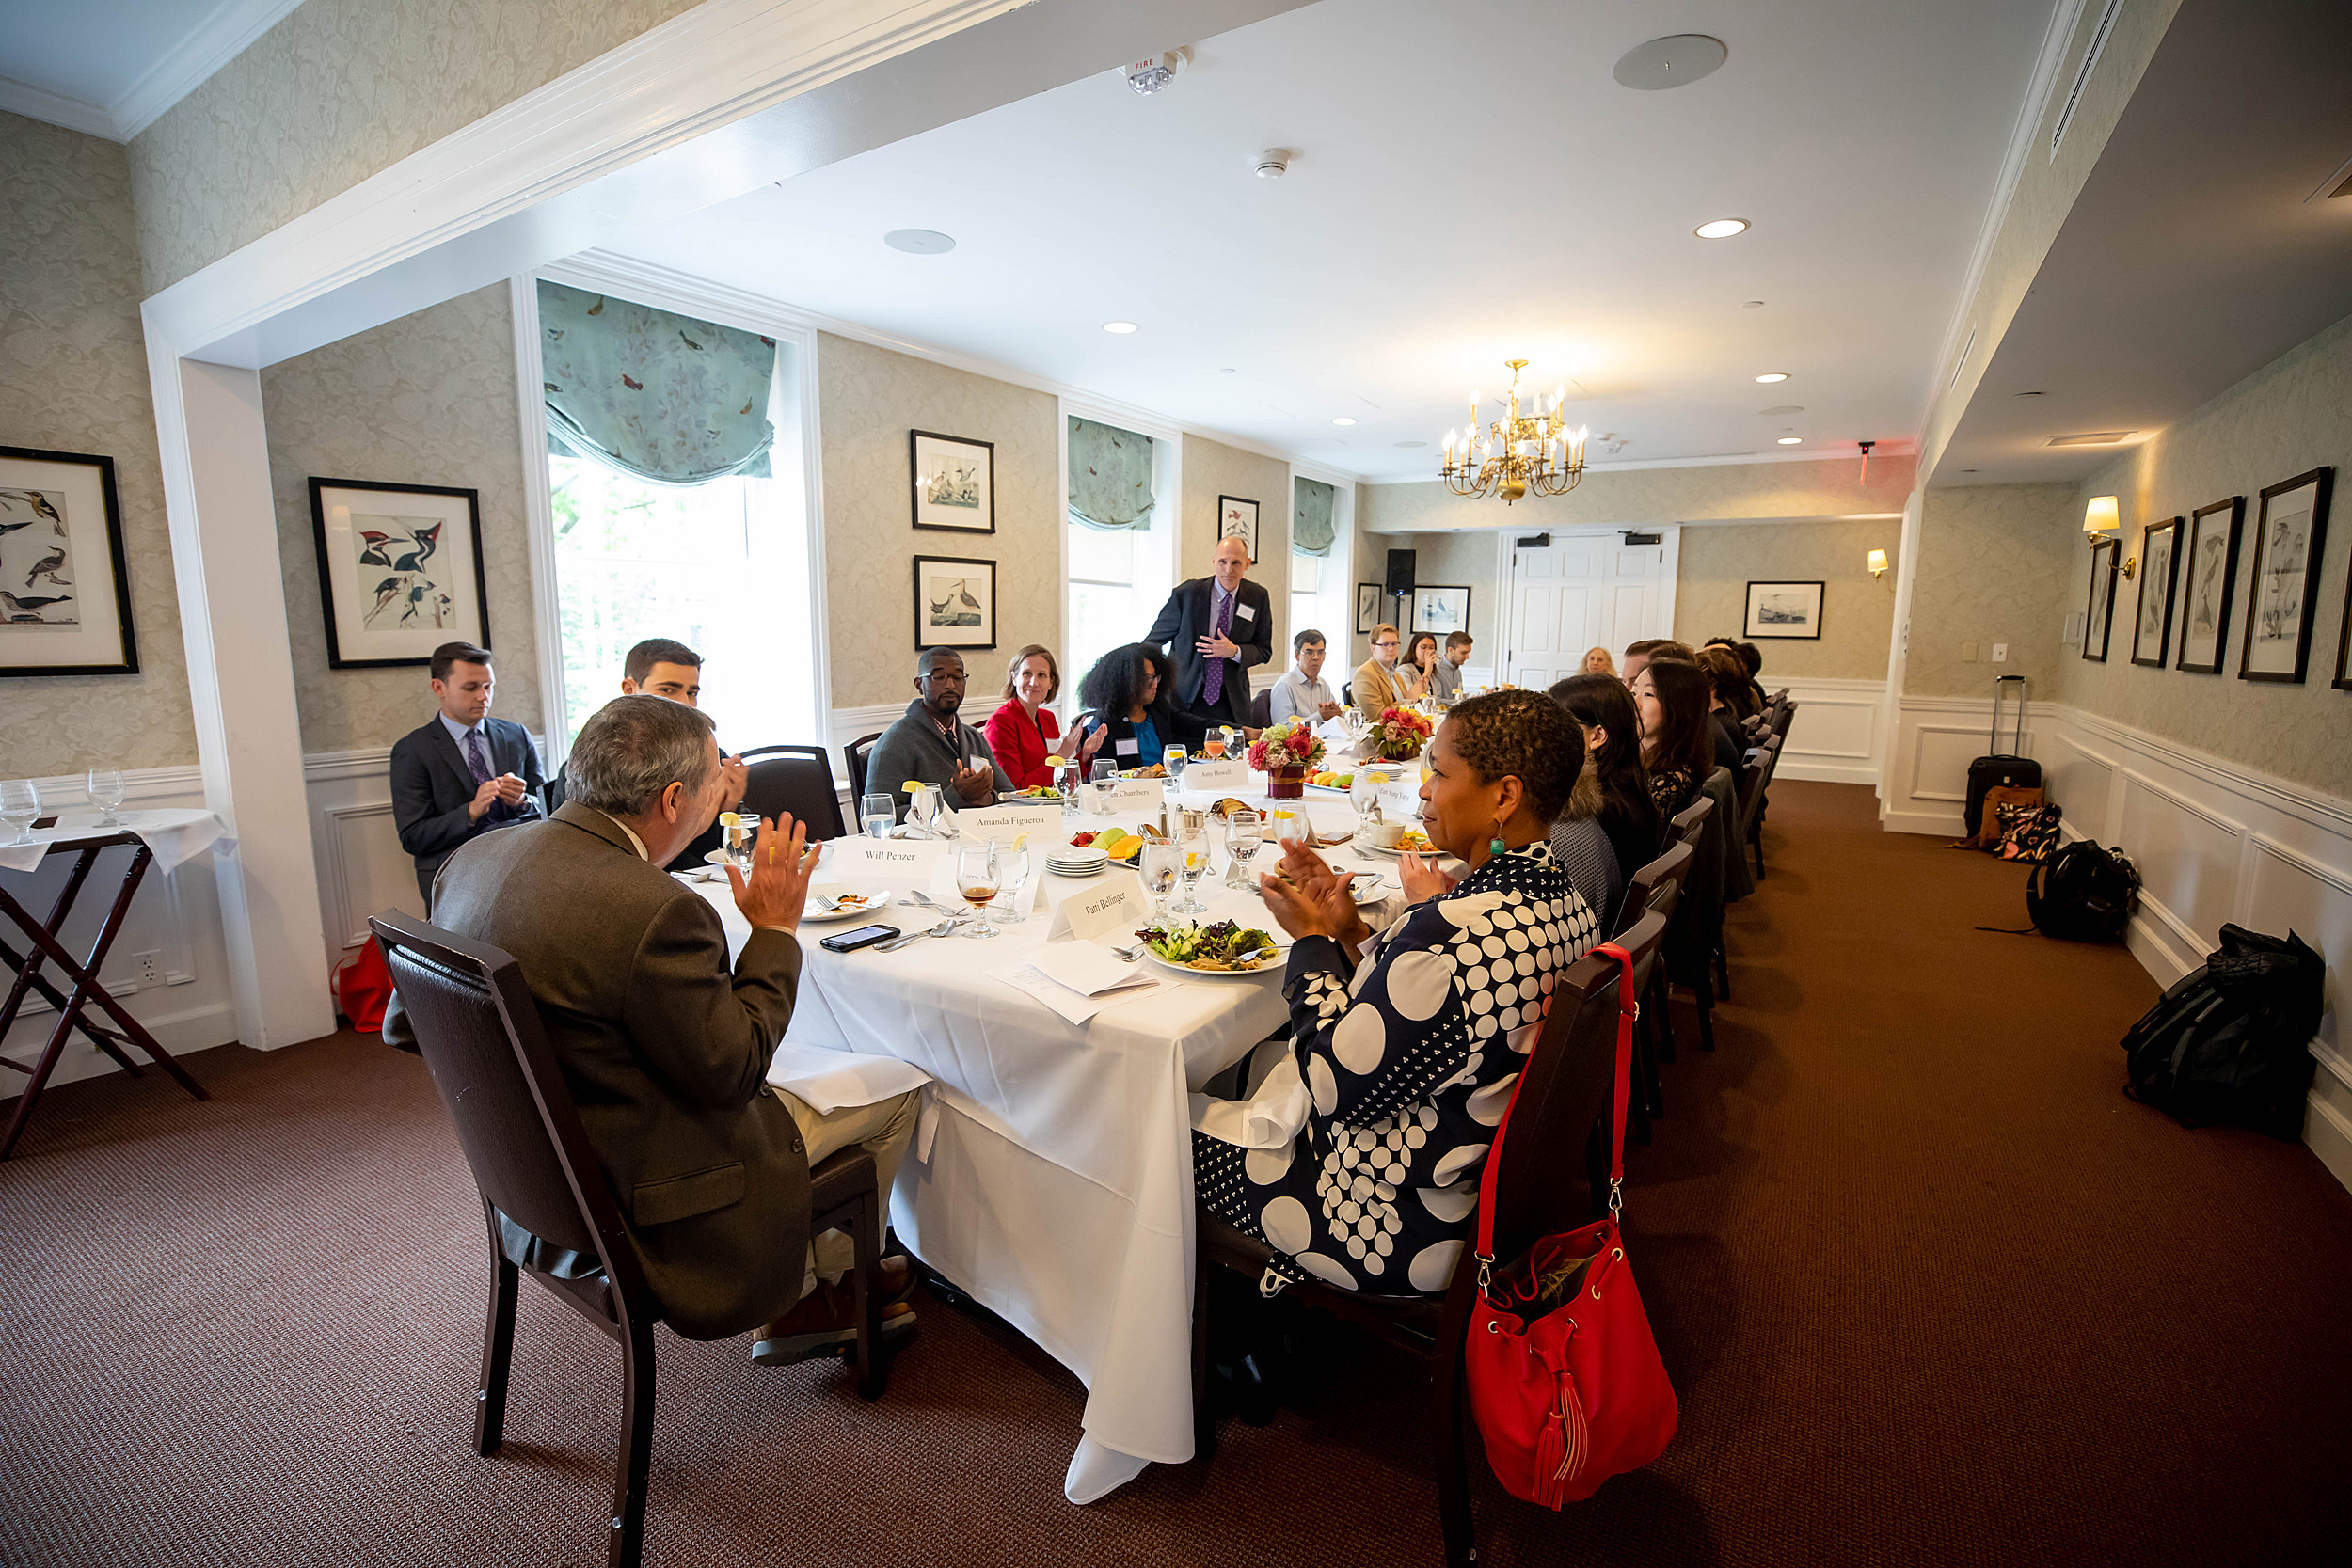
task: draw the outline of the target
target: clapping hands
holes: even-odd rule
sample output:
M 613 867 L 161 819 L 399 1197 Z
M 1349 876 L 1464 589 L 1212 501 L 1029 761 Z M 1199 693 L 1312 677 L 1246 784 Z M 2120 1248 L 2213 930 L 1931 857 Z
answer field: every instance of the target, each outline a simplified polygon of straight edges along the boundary
M 1355 873 L 1336 873 L 1314 850 L 1300 842 L 1288 843 L 1278 870 L 1261 875 L 1260 886 L 1273 918 L 1294 938 L 1320 935 L 1330 937 L 1350 951 L 1371 934 L 1354 901 L 1351 888 Z

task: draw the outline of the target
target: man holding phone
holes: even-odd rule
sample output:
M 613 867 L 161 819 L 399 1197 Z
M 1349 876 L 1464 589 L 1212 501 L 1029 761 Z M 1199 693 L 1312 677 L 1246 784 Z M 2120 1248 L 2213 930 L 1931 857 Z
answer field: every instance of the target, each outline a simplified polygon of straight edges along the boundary
M 489 717 L 496 681 L 491 652 L 462 641 L 437 646 L 429 662 L 430 684 L 439 710 L 436 718 L 395 742 L 389 759 L 389 780 L 396 828 L 403 848 L 415 859 L 419 885 L 430 911 L 437 874 L 456 848 L 492 831 L 543 816 L 543 779 L 535 749 L 522 725 Z

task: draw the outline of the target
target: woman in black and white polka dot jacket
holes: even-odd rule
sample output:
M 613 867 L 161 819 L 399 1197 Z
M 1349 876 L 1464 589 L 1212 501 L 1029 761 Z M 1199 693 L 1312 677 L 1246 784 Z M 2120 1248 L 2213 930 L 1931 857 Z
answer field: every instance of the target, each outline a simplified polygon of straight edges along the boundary
M 1195 1134 L 1195 1189 L 1208 1210 L 1275 1247 L 1274 1274 L 1389 1295 L 1442 1292 L 1470 1232 L 1483 1163 L 1559 973 L 1600 940 L 1597 920 L 1549 851 L 1548 832 L 1584 763 L 1582 737 L 1572 719 L 1541 693 L 1504 690 L 1457 705 L 1432 738 L 1422 825 L 1433 845 L 1470 867 L 1458 882 L 1414 856 L 1404 861 L 1407 911 L 1376 937 L 1363 924 L 1345 884 L 1311 850 L 1295 847 L 1263 883 L 1272 914 L 1295 939 L 1285 981 L 1295 1031 L 1290 1045 L 1313 1105 L 1305 1126 L 1287 1147 L 1250 1150 Z

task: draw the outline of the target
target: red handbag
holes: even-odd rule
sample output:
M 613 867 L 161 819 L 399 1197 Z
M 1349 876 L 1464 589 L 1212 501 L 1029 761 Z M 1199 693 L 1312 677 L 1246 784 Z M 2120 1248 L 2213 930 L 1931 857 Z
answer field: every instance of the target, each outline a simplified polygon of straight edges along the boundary
M 1636 1008 L 1629 954 L 1613 943 L 1597 948 L 1621 966 L 1608 1219 L 1576 1230 L 1543 1237 L 1517 1260 L 1497 1270 L 1492 1257 L 1495 1188 L 1510 1108 L 1496 1131 L 1482 1178 L 1478 1228 L 1479 1299 L 1472 1308 L 1465 1354 L 1469 1401 L 1497 1478 L 1513 1496 L 1555 1509 L 1588 1497 L 1609 1477 L 1647 1465 L 1661 1452 L 1677 1430 L 1677 1405 L 1644 1311 L 1618 1228 L 1626 1117 Z
M 376 939 L 372 935 L 359 952 L 338 967 L 331 980 L 338 1009 L 346 1017 L 355 1030 L 364 1033 L 379 1032 L 393 989 L 388 962 Z

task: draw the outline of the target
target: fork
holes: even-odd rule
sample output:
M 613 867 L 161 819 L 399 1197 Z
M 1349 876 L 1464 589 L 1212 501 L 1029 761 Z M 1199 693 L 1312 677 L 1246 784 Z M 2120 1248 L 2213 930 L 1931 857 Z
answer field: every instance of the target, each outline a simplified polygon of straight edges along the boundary
M 1144 944 L 1137 943 L 1127 947 L 1112 947 L 1111 952 L 1126 963 L 1137 962 L 1144 950 Z

